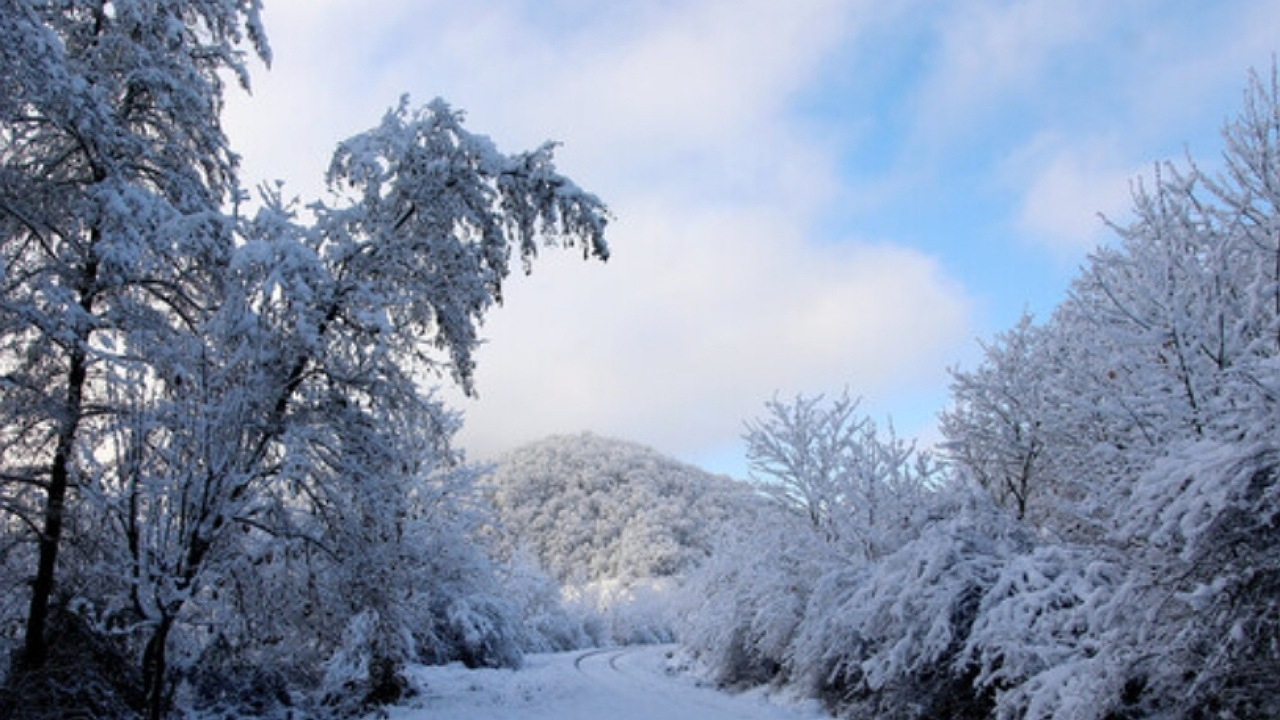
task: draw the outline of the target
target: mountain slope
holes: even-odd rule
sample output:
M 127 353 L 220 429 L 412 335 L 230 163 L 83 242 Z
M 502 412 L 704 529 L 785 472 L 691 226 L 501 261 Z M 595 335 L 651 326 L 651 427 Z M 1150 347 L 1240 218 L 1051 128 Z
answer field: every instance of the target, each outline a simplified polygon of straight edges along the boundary
M 553 577 L 567 585 L 612 582 L 628 586 L 638 582 L 682 575 L 708 555 L 716 528 L 745 512 L 756 501 L 744 484 L 671 459 L 643 445 L 589 434 L 554 436 L 518 449 L 502 459 L 489 479 L 489 491 L 502 528 L 499 546 L 509 553 L 528 550 Z

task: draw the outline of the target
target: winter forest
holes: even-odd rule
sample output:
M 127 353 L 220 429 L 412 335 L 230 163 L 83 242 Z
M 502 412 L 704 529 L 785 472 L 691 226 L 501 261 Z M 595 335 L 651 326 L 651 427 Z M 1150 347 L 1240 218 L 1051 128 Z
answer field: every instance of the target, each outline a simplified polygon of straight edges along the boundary
M 1222 172 L 1203 173 L 1191 159 L 1164 164 L 1133 192 L 1133 217 L 1084 263 L 1060 307 L 988 339 L 977 367 L 955 370 L 938 446 L 925 450 L 863 414 L 856 394 L 777 395 L 743 423 L 751 478 L 716 477 L 639 445 L 588 434 L 547 438 L 488 466 L 470 463 L 452 441 L 464 419 L 437 396 L 443 384 L 471 391 L 481 324 L 511 273 L 535 271 L 539 252 L 566 251 L 605 261 L 607 206 L 554 168 L 552 144 L 509 155 L 464 126 L 462 113 L 442 101 L 394 106 L 379 125 L 336 145 L 325 199 L 294 200 L 287 187 L 243 188 L 220 118 L 227 83 L 249 84 L 248 60 L 271 58 L 258 0 L 0 1 L 0 656 L 0 716 L 17 720 L 89 718 L 359 717 L 415 693 L 405 669 L 417 663 L 518 668 L 526 654 L 629 643 L 678 642 L 690 666 L 724 688 L 788 687 L 846 718 L 1255 718 L 1280 716 L 1280 124 L 1280 81 L 1275 70 L 1243 79 L 1245 100 L 1224 125 Z

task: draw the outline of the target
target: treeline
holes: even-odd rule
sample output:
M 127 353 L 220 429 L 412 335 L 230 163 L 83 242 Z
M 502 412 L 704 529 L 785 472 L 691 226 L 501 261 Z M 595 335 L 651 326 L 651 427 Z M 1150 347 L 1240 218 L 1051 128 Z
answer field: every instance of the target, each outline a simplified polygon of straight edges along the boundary
M 1275 73 L 1252 78 L 1241 114 L 1225 126 L 1222 170 L 1207 174 L 1192 163 L 1159 165 L 1153 179 L 1134 188 L 1132 223 L 1115 228 L 1116 241 L 1089 257 L 1057 311 L 1040 323 L 1029 317 L 988 343 L 979 367 L 954 373 L 952 406 L 942 415 L 942 470 L 860 418 L 849 398 L 777 400 L 747 434 L 754 469 L 787 508 L 769 523 L 726 538 L 693 587 L 705 600 L 689 618 L 685 640 L 724 684 L 771 682 L 800 687 L 849 718 L 1255 718 L 1280 716 L 1280 255 L 1280 86 Z

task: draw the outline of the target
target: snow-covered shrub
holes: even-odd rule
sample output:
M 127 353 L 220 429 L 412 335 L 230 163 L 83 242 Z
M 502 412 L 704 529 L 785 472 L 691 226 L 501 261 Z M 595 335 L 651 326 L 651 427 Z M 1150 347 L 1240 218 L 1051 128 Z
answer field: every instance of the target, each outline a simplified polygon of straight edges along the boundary
M 1280 698 L 1275 693 L 1280 665 L 1280 452 L 1272 440 L 1265 445 L 1193 443 L 1172 453 L 1167 461 L 1157 464 L 1141 481 L 1115 536 L 1131 548 L 1135 566 L 1151 573 L 1142 588 L 1140 633 L 1132 640 L 1148 650 L 1145 658 L 1144 698 L 1170 716 L 1244 718 L 1280 715 Z
M 126 646 L 100 629 L 61 601 L 53 606 L 49 624 L 50 654 L 47 665 L 41 672 L 30 672 L 18 665 L 13 668 L 6 684 L 0 691 L 0 716 L 12 720 L 61 720 L 74 717 L 105 718 L 140 718 L 145 705 L 140 674 L 129 659 Z
M 666 577 L 632 581 L 624 584 L 618 581 L 599 581 L 581 586 L 565 588 L 569 607 L 579 608 L 599 620 L 600 644 L 614 645 L 668 643 L 676 640 L 676 621 L 679 587 L 676 579 Z
M 1115 504 L 1116 529 L 1106 544 L 1076 545 L 1045 541 L 1030 552 L 1011 558 L 981 602 L 965 655 L 980 668 L 976 682 L 994 692 L 998 718 L 1069 718 L 1080 720 L 1133 717 L 1189 718 L 1246 718 L 1275 716 L 1280 709 L 1274 690 L 1280 658 L 1280 511 L 1279 454 L 1273 449 L 1194 442 L 1172 450 L 1132 485 L 1132 493 Z
M 301 702 L 295 691 L 318 685 L 317 678 L 298 678 L 289 673 L 301 667 L 301 663 L 289 664 L 284 659 L 265 653 L 234 648 L 223 636 L 208 644 L 186 672 L 176 692 L 175 706 L 189 710 L 195 718 L 219 718 L 240 716 L 266 720 L 287 720 Z
M 521 635 L 517 617 L 511 604 L 499 594 L 495 593 L 460 593 L 450 597 L 440 597 L 442 602 L 432 616 L 436 622 L 429 637 L 436 642 L 435 646 L 423 646 L 421 658 L 425 662 L 438 663 L 456 660 L 469 667 L 518 667 L 522 661 Z
M 19 522 L 0 511 L 0 687 L 2 687 L 10 666 L 11 655 L 20 645 L 29 598 L 30 587 L 25 577 L 31 564 L 30 552 L 34 543 L 29 531 Z
M 559 584 L 538 566 L 530 552 L 519 551 L 497 568 L 504 595 L 518 611 L 523 631 L 521 645 L 526 652 L 550 652 L 571 650 L 604 644 L 606 640 L 603 620 L 596 609 L 585 603 L 566 598 Z
M 1133 678 L 1130 668 L 1118 660 L 1129 650 L 1115 645 L 1114 628 L 1125 619 L 1116 617 L 1124 608 L 1122 597 L 1126 580 L 1124 568 L 1097 548 L 1045 545 L 1008 558 L 976 609 L 976 619 L 965 648 L 965 659 L 978 667 L 976 683 L 994 692 L 998 718 L 1100 717 L 1121 705 L 1126 686 Z
M 686 608 L 681 626 L 681 641 L 709 671 L 713 681 L 723 685 L 750 686 L 775 680 L 784 669 L 789 650 L 815 582 L 831 561 L 829 548 L 801 519 L 768 505 L 751 524 L 726 529 L 710 559 L 692 575 L 686 587 Z
M 406 610 L 405 622 L 416 641 L 416 661 L 434 663 L 460 661 L 472 667 L 518 667 L 521 662 L 523 643 L 520 610 L 506 595 L 499 567 L 481 533 L 490 516 L 474 483 L 479 473 L 466 468 L 446 474 L 437 484 L 423 488 L 417 502 L 422 508 L 403 538 L 403 547 L 410 557 L 400 567 L 409 576 L 408 585 L 413 589 L 411 599 L 404 603 Z
M 371 706 L 381 705 L 401 700 L 408 688 L 408 682 L 402 673 L 404 656 L 412 641 L 401 628 L 389 623 L 374 610 L 358 613 L 348 621 L 341 644 L 325 665 L 321 693 L 325 704 L 335 709 L 339 714 L 348 715 Z
M 983 497 L 974 495 L 959 509 L 952 506 L 955 497 L 937 498 L 948 514 L 921 527 L 916 538 L 875 561 L 847 563 L 824 574 L 813 589 L 788 659 L 795 679 L 852 717 L 918 718 L 939 717 L 983 717 L 990 706 L 986 692 L 974 684 L 975 669 L 963 657 L 964 646 L 978 617 L 982 599 L 1010 558 L 1030 545 L 1030 535 Z

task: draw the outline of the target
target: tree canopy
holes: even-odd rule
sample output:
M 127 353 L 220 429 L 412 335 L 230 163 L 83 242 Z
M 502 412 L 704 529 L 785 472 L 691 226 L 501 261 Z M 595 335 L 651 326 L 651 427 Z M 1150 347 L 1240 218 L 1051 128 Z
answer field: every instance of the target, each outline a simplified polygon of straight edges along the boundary
M 430 384 L 448 380 L 471 392 L 480 320 L 497 301 L 514 262 L 528 272 L 541 243 L 581 247 L 585 257 L 607 258 L 605 205 L 554 169 L 551 144 L 511 156 L 462 126 L 462 115 L 440 99 L 416 109 L 404 98 L 379 126 L 339 144 L 327 176 L 333 199 L 310 204 L 305 215 L 275 187 L 250 203 L 236 177 L 237 159 L 219 123 L 226 77 L 248 84 L 247 56 L 270 57 L 257 0 L 65 2 L 2 0 L 0 14 L 0 482 L 6 595 L 25 599 L 26 612 L 7 604 L 6 636 L 21 638 L 3 707 L 35 717 L 61 715 L 64 684 L 88 686 L 76 673 L 65 635 L 73 625 L 98 637 L 138 678 L 99 665 L 94 702 L 160 719 L 194 658 L 217 649 L 230 662 L 258 652 L 317 666 L 338 657 L 361 658 L 346 674 L 375 694 L 394 690 L 402 663 L 424 652 L 506 662 L 499 601 L 479 610 L 486 574 L 448 598 L 404 604 L 417 593 L 442 593 L 422 552 L 434 542 L 460 546 L 459 561 L 482 569 L 474 525 L 455 518 L 472 482 L 450 440 L 459 420 L 432 395 Z M 293 606 L 287 619 L 265 617 L 247 598 L 264 597 L 267 582 L 285 589 Z M 269 649 L 286 626 L 308 639 L 284 652 Z M 384 558 L 379 581 L 355 568 L 376 557 Z

